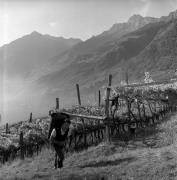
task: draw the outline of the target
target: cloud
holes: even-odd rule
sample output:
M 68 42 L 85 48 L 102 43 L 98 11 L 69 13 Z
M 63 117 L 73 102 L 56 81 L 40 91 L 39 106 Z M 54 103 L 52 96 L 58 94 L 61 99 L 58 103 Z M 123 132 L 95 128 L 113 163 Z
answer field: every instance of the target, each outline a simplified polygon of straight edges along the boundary
M 49 26 L 52 28 L 56 27 L 57 26 L 57 22 L 49 22 Z

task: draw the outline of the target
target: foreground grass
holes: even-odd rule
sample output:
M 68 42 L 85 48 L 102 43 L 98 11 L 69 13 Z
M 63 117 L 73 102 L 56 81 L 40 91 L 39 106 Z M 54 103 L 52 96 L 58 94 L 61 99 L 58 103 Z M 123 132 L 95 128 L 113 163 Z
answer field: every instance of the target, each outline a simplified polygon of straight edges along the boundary
M 44 149 L 39 156 L 31 158 L 26 158 L 24 161 L 18 160 L 11 163 L 8 163 L 0 168 L 0 179 L 4 180 L 9 179 L 21 179 L 62 180 L 79 180 L 83 179 L 92 180 L 102 179 L 117 180 L 141 180 L 145 179 L 150 180 L 173 180 L 177 179 L 177 115 L 174 114 L 164 122 L 154 127 L 146 128 L 146 131 L 141 131 L 135 139 L 125 142 L 114 139 L 112 144 L 108 145 L 103 143 L 95 147 L 90 147 L 89 149 L 82 152 L 72 154 L 67 157 L 64 163 L 64 169 L 53 170 L 53 164 L 54 152 L 50 149 Z

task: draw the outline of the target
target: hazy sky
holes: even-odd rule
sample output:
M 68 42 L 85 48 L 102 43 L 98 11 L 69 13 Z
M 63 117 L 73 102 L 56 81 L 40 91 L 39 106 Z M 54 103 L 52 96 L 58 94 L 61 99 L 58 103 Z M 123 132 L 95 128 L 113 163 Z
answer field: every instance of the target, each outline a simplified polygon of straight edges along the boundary
M 144 16 L 150 16 L 159 17 L 163 15 L 168 15 L 169 12 L 177 9 L 177 0 L 0 0 L 0 46 L 24 35 L 30 33 L 34 30 L 44 34 L 49 34 L 57 36 L 62 36 L 67 38 L 71 37 L 75 37 L 80 38 L 84 40 L 94 35 L 96 35 L 110 28 L 114 23 L 123 22 L 127 21 L 130 16 L 134 14 L 140 14 Z

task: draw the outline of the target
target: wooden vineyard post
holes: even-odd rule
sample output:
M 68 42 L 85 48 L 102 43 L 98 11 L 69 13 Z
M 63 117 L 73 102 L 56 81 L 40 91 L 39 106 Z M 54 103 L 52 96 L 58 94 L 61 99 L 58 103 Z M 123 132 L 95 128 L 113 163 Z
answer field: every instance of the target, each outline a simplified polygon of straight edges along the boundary
M 126 71 L 125 77 L 126 75 L 125 79 L 127 86 L 129 83 L 128 71 Z
M 81 106 L 81 102 L 80 93 L 79 84 L 76 84 L 77 93 L 78 101 L 79 106 Z
M 111 87 L 110 89 L 112 82 L 112 75 L 111 74 L 109 75 L 108 86 L 106 90 L 106 94 L 105 105 L 105 109 L 106 123 L 106 138 L 107 142 L 110 142 L 110 128 L 109 119 L 110 121 L 109 116 L 109 101 L 110 93 Z
M 98 94 L 98 106 L 100 109 L 101 103 L 101 91 L 99 89 Z M 101 130 L 100 123 L 100 119 L 98 122 L 98 133 L 99 141 L 101 139 L 100 136 Z
M 101 93 L 99 89 L 98 94 L 98 107 L 100 107 L 101 103 Z
M 7 124 L 6 122 L 6 134 L 10 133 L 9 132 L 8 122 Z
M 56 110 L 59 110 L 59 98 L 56 98 Z
M 77 95 L 79 107 L 79 113 L 80 113 L 81 99 L 80 95 L 80 91 L 79 84 L 76 84 Z M 86 147 L 87 143 L 87 135 L 85 126 L 84 121 L 83 117 L 82 119 L 81 117 L 82 122 L 84 127 L 83 126 L 84 130 L 84 144 Z
M 97 123 L 98 129 L 98 140 L 100 140 L 100 135 L 101 129 L 100 125 L 100 121 L 99 119 Z M 98 106 L 100 109 L 101 103 L 101 93 L 99 89 L 98 94 Z
M 23 132 L 21 130 L 20 135 L 20 140 L 19 138 L 20 143 L 19 141 L 20 148 L 20 158 L 23 159 L 24 159 L 24 147 L 23 136 Z
M 30 116 L 29 122 L 31 123 L 32 121 L 32 113 L 31 111 Z

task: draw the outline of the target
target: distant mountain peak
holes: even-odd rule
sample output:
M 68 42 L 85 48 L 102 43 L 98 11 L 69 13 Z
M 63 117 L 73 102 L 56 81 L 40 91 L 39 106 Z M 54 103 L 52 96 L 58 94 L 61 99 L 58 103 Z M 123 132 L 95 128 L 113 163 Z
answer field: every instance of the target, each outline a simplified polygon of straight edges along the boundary
M 176 19 L 177 19 L 177 10 L 170 12 L 168 16 L 163 16 L 159 19 L 162 21 L 170 21 Z
M 128 21 L 130 23 L 134 23 L 143 19 L 143 17 L 142 16 L 138 14 L 135 14 L 131 16 Z
M 159 19 L 158 18 L 150 17 L 144 17 L 138 14 L 134 14 L 136 15 L 131 16 L 128 21 L 129 24 L 133 24 L 134 26 L 138 28 L 150 23 L 153 23 L 159 21 Z
M 167 17 L 171 19 L 177 19 L 177 10 L 174 11 L 169 13 L 169 15 Z
M 105 31 L 101 34 L 102 36 L 110 34 L 114 34 L 116 35 L 115 37 L 118 35 L 116 34 L 120 34 L 122 35 L 127 33 L 138 29 L 146 25 L 147 24 L 157 22 L 160 20 L 158 18 L 150 17 L 144 17 L 138 14 L 135 14 L 133 15 L 129 18 L 127 22 L 121 23 L 117 23 L 112 26 L 109 30 Z
M 40 32 L 34 31 L 29 35 L 33 35 L 37 36 L 41 35 L 39 36 L 43 35 L 39 33 Z

